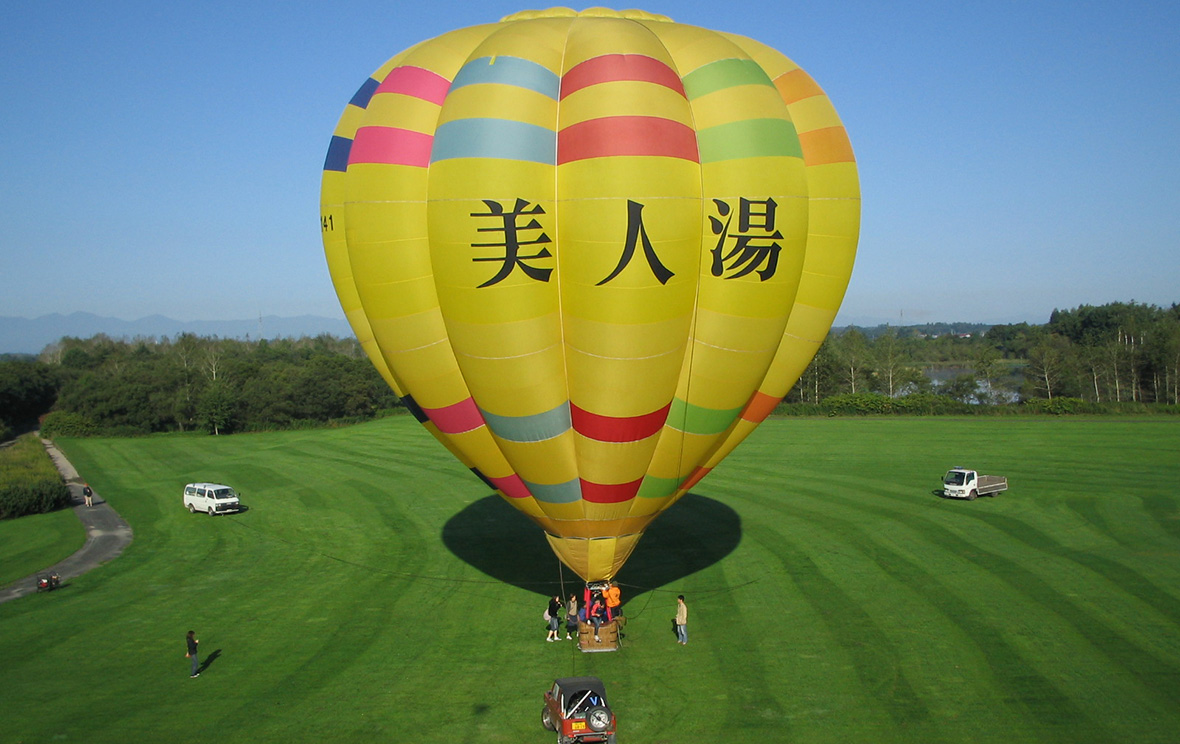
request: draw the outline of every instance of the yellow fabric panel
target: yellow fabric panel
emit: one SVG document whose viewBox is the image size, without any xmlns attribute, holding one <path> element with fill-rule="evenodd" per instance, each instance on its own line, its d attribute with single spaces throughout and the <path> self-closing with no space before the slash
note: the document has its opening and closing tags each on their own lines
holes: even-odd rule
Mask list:
<svg viewBox="0 0 1180 744">
<path fill-rule="evenodd" d="M 697 313 L 695 335 L 697 343 L 735 352 L 750 352 L 761 353 L 775 350 L 786 326 L 789 309 L 793 303 L 789 299 L 783 301 L 778 313 L 764 318 L 736 317 L 702 308 Z"/>
<path fill-rule="evenodd" d="M 568 316 L 562 319 L 567 334 L 580 339 L 579 353 L 615 359 L 640 359 L 671 354 L 682 356 L 687 346 L 686 341 L 692 318 L 686 314 L 658 322 L 630 324 L 625 333 L 618 333 L 618 324 Z"/>
<path fill-rule="evenodd" d="M 468 356 L 457 346 L 453 347 L 455 355 L 472 395 L 481 408 L 493 414 L 503 416 L 528 416 L 548 411 L 568 400 L 564 378 L 565 368 L 561 345 L 555 344 L 547 348 L 524 355 L 496 359 Z M 519 469 L 523 477 L 534 480 Z"/>
<path fill-rule="evenodd" d="M 557 120 L 558 102 L 536 91 L 512 86 L 495 84 L 477 84 L 460 87 L 448 95 L 438 122 L 439 126 L 447 122 L 469 118 L 486 117 L 494 113 L 499 115 L 490 118 L 502 118 L 525 122 L 552 130 Z"/>
<path fill-rule="evenodd" d="M 610 18 L 599 19 L 582 16 L 571 27 L 565 42 L 564 70 L 568 70 L 587 60 L 604 54 L 623 53 L 649 56 L 667 63 L 669 59 L 661 43 L 648 30 L 645 24 Z"/>
<path fill-rule="evenodd" d="M 572 20 L 566 19 L 543 18 L 524 24 L 498 24 L 498 28 L 471 53 L 470 58 L 495 57 L 499 55 L 521 57 L 542 65 L 556 74 L 560 74 L 562 61 L 565 49 L 565 39 Z"/>
<path fill-rule="evenodd" d="M 805 304 L 817 307 L 836 309 L 840 305 L 848 281 L 846 276 L 837 274 L 809 274 L 799 293 L 796 297 L 796 304 Z"/>
<path fill-rule="evenodd" d="M 575 455 L 574 431 L 568 430 L 559 436 L 538 442 L 513 442 L 493 436 L 499 448 L 507 460 L 524 480 L 540 484 L 561 484 L 579 477 Z M 579 505 L 577 517 L 581 518 L 581 509 Z"/>
<path fill-rule="evenodd" d="M 661 430 L 659 440 L 647 473 L 653 477 L 669 479 L 682 479 L 691 474 L 704 454 L 712 447 L 716 439 L 715 435 L 706 435 L 688 434 L 666 427 Z"/>
<path fill-rule="evenodd" d="M 766 85 L 746 85 L 720 89 L 692 101 L 692 109 L 696 122 L 696 129 L 701 130 L 727 123 L 752 119 L 782 119 L 790 121 L 792 117 L 782 99 L 774 88 Z"/>
<path fill-rule="evenodd" d="M 799 69 L 798 65 L 786 56 L 762 43 L 744 36 L 720 31 L 716 33 L 738 47 L 765 70 L 769 77 L 773 80 L 786 73 Z"/>
<path fill-rule="evenodd" d="M 580 476 L 593 483 L 606 484 L 626 483 L 642 478 L 645 474 L 658 440 L 658 434 L 644 439 L 631 442 L 604 442 L 586 438 L 576 433 L 571 433 L 575 438 L 578 456 L 578 467 Z"/>
<path fill-rule="evenodd" d="M 397 202 L 401 201 L 418 202 L 425 201 L 427 178 L 426 169 L 399 165 L 362 163 L 350 165 L 347 173 L 346 202 L 348 209 L 357 209 L 361 204 L 373 202 Z M 359 226 L 363 229 L 369 227 L 363 223 Z M 350 229 L 358 226 L 350 223 Z"/>
<path fill-rule="evenodd" d="M 650 413 L 667 405 L 674 394 L 683 357 L 682 352 L 676 351 L 641 359 L 611 359 L 580 353 L 571 347 L 567 354 L 570 399 L 581 408 L 599 415 L 615 417 L 633 417 Z M 625 333 L 628 327 L 619 326 L 619 334 Z"/>
<path fill-rule="evenodd" d="M 697 342 L 693 352 L 693 376 L 688 387 L 687 403 L 708 409 L 724 411 L 741 407 L 757 388 L 773 358 L 778 345 L 777 338 L 775 345 L 760 351 L 737 352 L 724 350 Z"/>
<path fill-rule="evenodd" d="M 735 50 L 734 45 L 717 32 L 701 28 L 673 23 L 644 23 L 646 27 L 659 38 L 661 42 L 675 61 L 675 67 L 682 78 L 699 67 L 717 60 L 733 57 Z"/>
<path fill-rule="evenodd" d="M 859 233 L 860 219 L 860 199 L 851 197 L 843 199 L 812 199 L 809 205 L 809 230 L 816 235 L 846 236 L 855 240 Z"/>
<path fill-rule="evenodd" d="M 537 501 L 537 505 L 546 521 L 536 520 L 557 534 L 566 534 L 566 529 L 588 529 L 591 524 L 584 519 L 584 502 L 580 501 L 565 503 L 556 503 Z"/>
<path fill-rule="evenodd" d="M 672 504 L 673 495 L 660 498 L 636 498 L 629 502 L 630 506 L 629 515 L 633 518 L 649 517 L 653 518 Z"/>
<path fill-rule="evenodd" d="M 450 340 L 455 348 L 461 348 L 464 355 L 493 359 L 511 358 L 536 353 L 562 341 L 561 320 L 557 314 L 549 314 L 500 324 L 470 323 L 447 317 L 446 325 Z"/>
<path fill-rule="evenodd" d="M 797 131 L 801 134 L 815 130 L 832 127 L 843 127 L 842 122 L 826 96 L 817 96 L 804 99 L 790 105 L 791 116 L 795 123 Z"/>
<path fill-rule="evenodd" d="M 489 242 L 484 233 L 475 233 L 473 228 L 491 226 L 491 222 L 478 225 L 473 222 L 470 213 L 489 211 L 481 200 L 487 199 L 502 202 L 511 207 L 516 198 L 524 198 L 532 204 L 542 202 L 546 210 L 538 219 L 548 230 L 553 221 L 553 206 L 556 190 L 552 165 L 519 161 L 510 161 L 487 158 L 455 158 L 432 164 L 429 170 L 429 200 L 433 202 L 456 200 L 469 202 L 466 213 L 456 207 L 453 213 L 461 223 L 453 226 L 437 225 L 446 235 L 468 237 L 474 242 Z"/>
<path fill-rule="evenodd" d="M 560 127 L 564 128 L 581 122 L 609 116 L 652 116 L 672 120 L 694 129 L 693 114 L 680 93 L 662 85 L 639 81 L 615 81 L 596 85 L 573 92 L 561 101 L 560 112 Z"/>
<path fill-rule="evenodd" d="M 855 163 L 832 163 L 823 165 L 807 166 L 806 172 L 810 198 L 816 199 L 831 198 L 859 198 L 859 179 Z"/>
<path fill-rule="evenodd" d="M 835 318 L 837 306 L 823 307 L 802 303 L 797 301 L 793 309 L 785 334 L 804 340 L 818 348 L 822 342 Z"/>
<path fill-rule="evenodd" d="M 705 193 L 705 216 L 716 215 L 716 207 L 708 200 L 713 198 L 734 199 L 740 197 L 764 199 L 772 197 L 781 205 L 789 199 L 799 199 L 808 197 L 810 186 L 810 169 L 806 169 L 801 158 L 783 156 L 746 158 L 705 164 L 701 166 L 702 181 L 707 185 Z M 705 242 L 709 243 L 711 234 L 706 226 Z M 827 168 L 835 166 L 821 166 Z"/>
<path fill-rule="evenodd" d="M 632 199 L 680 197 L 699 212 L 701 208 L 700 165 L 683 159 L 640 156 L 615 156 L 568 162 L 558 166 L 557 192 L 560 206 L 580 200 L 612 199 Z M 649 237 L 656 238 L 649 229 Z M 698 229 L 693 222 L 692 231 Z M 625 222 L 625 210 L 622 217 Z"/>
<path fill-rule="evenodd" d="M 434 103 L 407 95 L 394 93 L 382 93 L 372 97 L 362 120 L 365 125 L 374 126 L 390 126 L 411 131 L 429 134 L 434 132 L 439 122 L 440 106 Z"/>
<path fill-rule="evenodd" d="M 432 71 L 450 80 L 466 60 L 471 52 L 489 36 L 503 28 L 500 24 L 485 24 L 455 30 L 421 43 L 402 59 L 402 64 L 415 66 Z"/>
</svg>

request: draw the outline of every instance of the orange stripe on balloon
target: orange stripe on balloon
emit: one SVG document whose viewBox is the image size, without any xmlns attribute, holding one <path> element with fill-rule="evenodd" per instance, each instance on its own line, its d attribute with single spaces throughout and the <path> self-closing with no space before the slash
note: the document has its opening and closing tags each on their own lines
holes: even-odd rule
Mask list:
<svg viewBox="0 0 1180 744">
<path fill-rule="evenodd" d="M 835 126 L 798 134 L 805 165 L 808 166 L 847 162 L 856 162 L 844 126 Z"/>
<path fill-rule="evenodd" d="M 609 54 L 589 59 L 570 69 L 562 76 L 560 98 L 563 99 L 573 93 L 588 87 L 602 83 L 626 81 L 648 82 L 668 88 L 685 97 L 685 92 L 679 75 L 665 64 L 655 59 L 644 55 L 628 54 Z"/>
<path fill-rule="evenodd" d="M 687 490 L 694 486 L 710 472 L 712 468 L 698 467 L 693 472 L 681 485 L 679 489 Z"/>
<path fill-rule="evenodd" d="M 791 104 L 801 100 L 819 95 L 824 95 L 824 91 L 820 87 L 808 74 L 801 69 L 797 69 L 782 75 L 773 81 L 785 103 Z"/>
<path fill-rule="evenodd" d="M 617 156 L 656 156 L 671 157 L 699 162 L 695 132 L 690 127 L 675 121 L 657 117 L 635 116 L 617 116 L 587 120 L 567 127 L 558 133 L 558 164 L 593 158 Z"/>
<path fill-rule="evenodd" d="M 643 479 L 641 478 L 634 481 L 620 484 L 603 484 L 593 483 L 584 479 L 580 479 L 582 496 L 585 501 L 596 503 L 617 503 L 633 499 L 636 495 Z"/>
<path fill-rule="evenodd" d="M 741 414 L 741 418 L 754 423 L 761 423 L 776 407 L 782 398 L 765 394 L 760 391 L 756 391 Z"/>
<path fill-rule="evenodd" d="M 580 408 L 570 402 L 570 415 L 573 429 L 583 436 L 597 441 L 610 442 L 629 442 L 641 440 L 656 434 L 664 425 L 671 407 L 671 403 L 660 409 L 647 414 L 631 417 L 613 417 L 595 414 Z"/>
</svg>

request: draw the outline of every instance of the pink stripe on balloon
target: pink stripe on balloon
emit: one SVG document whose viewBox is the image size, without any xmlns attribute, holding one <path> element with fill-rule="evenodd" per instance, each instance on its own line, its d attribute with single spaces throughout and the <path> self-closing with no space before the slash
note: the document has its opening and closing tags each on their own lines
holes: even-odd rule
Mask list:
<svg viewBox="0 0 1180 744">
<path fill-rule="evenodd" d="M 450 86 L 450 81 L 434 72 L 418 67 L 406 66 L 393 68 L 373 94 L 398 93 L 442 105 Z"/>
<path fill-rule="evenodd" d="M 360 163 L 373 163 L 428 167 L 433 140 L 431 135 L 404 129 L 389 127 L 368 126 L 359 128 L 349 151 L 349 165 Z"/>
<path fill-rule="evenodd" d="M 517 474 L 500 478 L 490 477 L 488 478 L 498 489 L 511 498 L 527 498 L 532 496 L 524 482 Z"/>
<path fill-rule="evenodd" d="M 429 418 L 444 434 L 458 434 L 473 430 L 485 425 L 483 418 L 471 397 L 458 403 L 441 408 L 423 408 L 422 410 Z"/>
</svg>

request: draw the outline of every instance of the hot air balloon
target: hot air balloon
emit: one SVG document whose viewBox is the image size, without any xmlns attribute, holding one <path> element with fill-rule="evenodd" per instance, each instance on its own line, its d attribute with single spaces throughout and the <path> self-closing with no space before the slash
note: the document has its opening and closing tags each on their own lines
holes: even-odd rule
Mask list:
<svg viewBox="0 0 1180 744">
<path fill-rule="evenodd" d="M 428 431 L 507 501 L 539 524 L 559 559 L 589 583 L 614 577 L 650 522 L 689 490 L 757 426 L 791 388 L 829 331 L 851 274 L 859 227 L 859 183 L 849 139 L 827 96 L 803 70 L 779 52 L 745 37 L 689 26 L 641 11 L 554 9 L 521 13 L 426 40 L 390 59 L 364 82 L 348 104 L 330 142 L 322 179 L 321 227 L 329 270 L 346 316 L 372 362 Z"/>
</svg>

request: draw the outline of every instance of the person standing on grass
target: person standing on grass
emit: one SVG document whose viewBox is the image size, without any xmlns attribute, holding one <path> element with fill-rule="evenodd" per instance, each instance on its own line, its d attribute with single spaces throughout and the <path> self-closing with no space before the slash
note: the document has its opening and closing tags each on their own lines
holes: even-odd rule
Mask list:
<svg viewBox="0 0 1180 744">
<path fill-rule="evenodd" d="M 546 641 L 551 642 L 561 640 L 559 633 L 561 618 L 564 613 L 564 606 L 560 597 L 555 595 L 549 599 L 547 614 L 548 616 L 548 626 L 549 630 Z"/>
<path fill-rule="evenodd" d="M 686 628 L 688 611 L 685 602 L 684 595 L 678 595 L 675 622 L 675 626 L 678 643 L 685 646 L 687 643 L 687 632 Z"/>
<path fill-rule="evenodd" d="M 575 594 L 571 594 L 566 607 L 566 639 L 572 639 L 572 633 L 576 633 L 578 630 L 579 611 L 577 599 Z"/>
<path fill-rule="evenodd" d="M 195 678 L 199 676 L 198 667 L 198 645 L 199 641 L 195 638 L 195 631 L 189 630 L 186 637 L 187 647 L 186 657 L 190 658 L 191 662 L 191 669 L 190 678 Z"/>
</svg>

